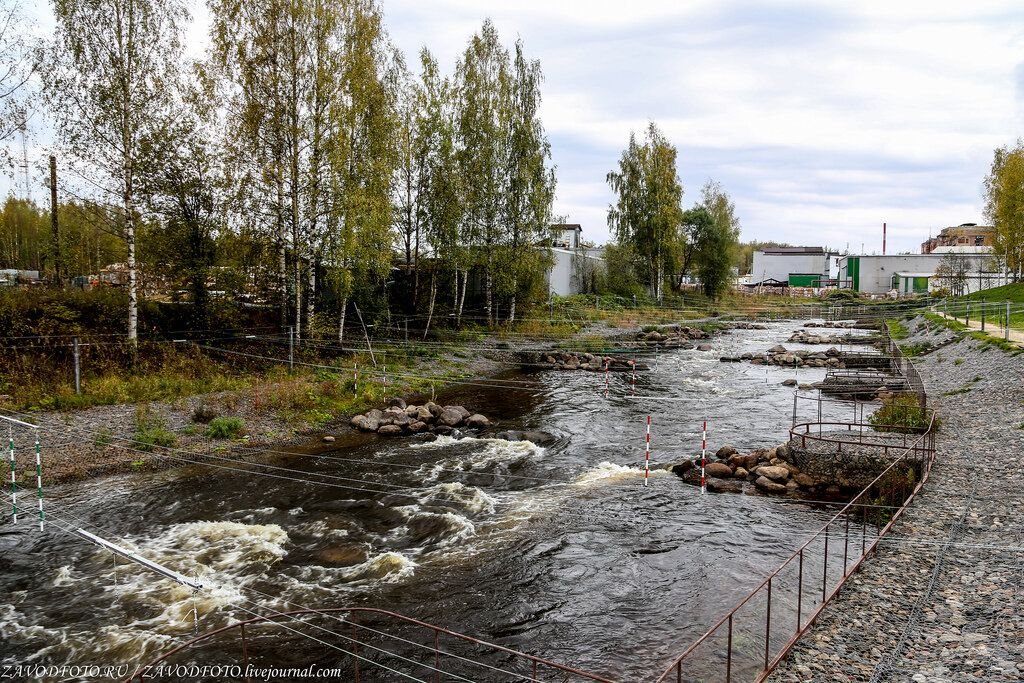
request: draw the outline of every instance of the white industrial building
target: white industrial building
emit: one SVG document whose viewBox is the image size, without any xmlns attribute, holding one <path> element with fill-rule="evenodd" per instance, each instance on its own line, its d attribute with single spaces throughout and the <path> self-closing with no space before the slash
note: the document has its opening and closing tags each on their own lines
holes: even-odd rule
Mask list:
<svg viewBox="0 0 1024 683">
<path fill-rule="evenodd" d="M 934 252 L 926 254 L 859 255 L 848 255 L 840 258 L 839 275 L 840 286 L 850 288 L 857 292 L 867 294 L 887 294 L 894 291 L 901 296 L 927 293 L 945 286 L 944 278 L 937 274 L 943 261 L 951 252 L 963 258 L 957 266 L 963 268 L 962 281 L 966 291 L 973 292 L 1002 285 L 1008 281 L 1006 273 L 996 270 L 989 247 L 953 248 L 938 247 Z"/>
<path fill-rule="evenodd" d="M 754 251 L 749 284 L 756 285 L 762 284 L 767 285 L 822 288 L 837 278 L 838 255 L 826 252 L 822 247 L 775 247 Z"/>
<path fill-rule="evenodd" d="M 582 246 L 581 237 L 582 229 L 579 224 L 557 224 L 552 226 L 551 254 L 553 258 L 553 263 L 547 279 L 548 283 L 549 295 L 568 296 L 585 292 L 595 271 L 604 268 L 603 248 L 586 248 Z"/>
</svg>

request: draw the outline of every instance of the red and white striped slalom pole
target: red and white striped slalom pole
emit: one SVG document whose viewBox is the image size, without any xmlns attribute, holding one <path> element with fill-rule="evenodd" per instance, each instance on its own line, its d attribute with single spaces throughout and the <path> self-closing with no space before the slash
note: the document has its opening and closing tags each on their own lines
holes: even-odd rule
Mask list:
<svg viewBox="0 0 1024 683">
<path fill-rule="evenodd" d="M 354 363 L 353 374 L 354 396 L 358 397 L 358 363 Z"/>
<path fill-rule="evenodd" d="M 648 486 L 650 451 L 650 438 L 651 416 L 647 415 L 646 432 L 645 457 L 645 467 L 644 486 Z"/>
<path fill-rule="evenodd" d="M 702 440 L 701 478 L 701 490 L 702 494 L 706 494 L 706 477 L 705 473 L 706 467 L 706 438 L 707 430 L 706 419 L 703 423 Z"/>
</svg>

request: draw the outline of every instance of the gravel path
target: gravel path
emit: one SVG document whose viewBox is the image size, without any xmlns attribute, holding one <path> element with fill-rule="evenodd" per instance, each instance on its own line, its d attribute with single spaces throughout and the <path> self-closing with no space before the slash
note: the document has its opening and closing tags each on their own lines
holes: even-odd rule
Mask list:
<svg viewBox="0 0 1024 683">
<path fill-rule="evenodd" d="M 775 681 L 1024 681 L 1024 549 L 1024 473 L 1017 462 L 1024 449 L 1024 355 L 1012 355 L 969 339 L 952 344 L 916 362 L 933 401 L 938 404 L 943 425 L 937 436 L 937 458 L 929 483 L 877 550 L 768 680 Z M 910 342 L 923 341 L 932 336 L 915 324 Z"/>
</svg>

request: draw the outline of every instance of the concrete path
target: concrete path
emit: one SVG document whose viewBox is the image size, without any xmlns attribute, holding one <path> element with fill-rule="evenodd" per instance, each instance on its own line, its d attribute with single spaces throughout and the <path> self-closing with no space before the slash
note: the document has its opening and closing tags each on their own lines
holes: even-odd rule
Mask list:
<svg viewBox="0 0 1024 683">
<path fill-rule="evenodd" d="M 771 677 L 770 681 L 988 682 L 1024 680 L 1024 480 L 1020 459 L 1024 451 L 1024 354 L 1015 356 L 966 338 L 917 361 L 933 401 L 939 402 L 942 425 L 937 437 L 937 460 L 927 486 L 888 536 Z M 925 341 L 929 335 L 913 334 L 909 341 Z"/>
<path fill-rule="evenodd" d="M 1001 339 L 1006 338 L 1004 326 L 993 324 L 989 321 L 986 321 L 985 329 L 986 333 Z M 1024 345 L 1024 331 L 1015 329 L 1011 327 L 1009 331 L 1009 341 L 1017 342 Z M 968 324 L 971 329 L 981 331 L 981 322 L 978 320 L 971 319 Z M 952 315 L 945 314 L 940 311 L 935 310 L 933 312 L 947 319 L 954 319 Z M 963 324 L 963 320 L 957 321 Z"/>
</svg>

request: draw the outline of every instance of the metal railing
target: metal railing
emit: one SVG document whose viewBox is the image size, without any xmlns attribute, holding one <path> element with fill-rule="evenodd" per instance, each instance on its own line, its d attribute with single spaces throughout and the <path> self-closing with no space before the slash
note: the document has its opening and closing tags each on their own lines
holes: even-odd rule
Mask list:
<svg viewBox="0 0 1024 683">
<path fill-rule="evenodd" d="M 897 409 L 895 424 L 872 424 L 862 416 L 856 422 L 822 421 L 819 402 L 817 422 L 796 422 L 798 394 L 794 394 L 794 421 L 789 436 L 806 447 L 811 440 L 817 448 L 836 453 L 854 449 L 863 451 L 877 449 L 881 456 L 893 459 L 875 478 L 753 590 L 667 667 L 657 682 L 676 681 L 732 681 L 734 676 L 763 682 L 818 617 L 824 608 L 840 591 L 845 582 L 876 547 L 927 481 L 935 458 L 935 412 L 928 410 L 923 380 L 911 361 L 902 354 L 883 322 L 882 331 L 893 371 L 901 374 L 916 396 L 906 408 L 917 412 L 912 416 L 902 416 Z M 924 427 L 910 425 L 903 417 L 924 418 Z M 895 437 L 900 443 L 889 443 Z"/>
<path fill-rule="evenodd" d="M 670 664 L 657 681 L 732 681 L 734 676 L 763 681 L 815 621 L 829 601 L 838 595 L 845 582 L 876 547 L 928 479 L 934 459 L 934 415 L 928 429 L 865 488 L 699 639 Z"/>
<path fill-rule="evenodd" d="M 284 626 L 279 622 L 287 619 L 291 621 L 321 616 L 331 618 L 331 629 L 347 631 L 340 639 L 349 650 L 349 680 L 361 682 L 367 668 L 376 670 L 369 680 L 377 680 L 391 670 L 383 661 L 393 665 L 396 660 L 405 668 L 436 683 L 446 680 L 474 680 L 482 675 L 490 677 L 500 674 L 500 680 L 540 681 L 554 675 L 561 681 L 583 680 L 611 683 L 609 679 L 424 622 L 388 610 L 360 607 L 307 609 L 273 613 L 237 622 L 206 632 L 160 655 L 138 669 L 125 683 L 150 679 L 149 673 L 162 670 L 160 666 L 176 655 L 231 631 L 239 632 L 240 671 L 248 672 L 256 654 L 253 649 L 254 630 L 261 626 L 275 626 L 296 632 L 296 626 Z M 386 632 L 369 626 L 373 619 L 387 621 L 393 629 Z M 394 652 L 378 643 L 374 645 L 374 635 L 387 642 L 389 647 L 406 646 L 403 653 Z M 478 661 L 482 655 L 495 657 L 494 663 Z M 333 630 L 318 628 L 319 633 L 332 634 Z M 417 638 L 417 634 L 428 636 L 425 642 Z M 460 646 L 467 649 L 455 651 Z"/>
</svg>

